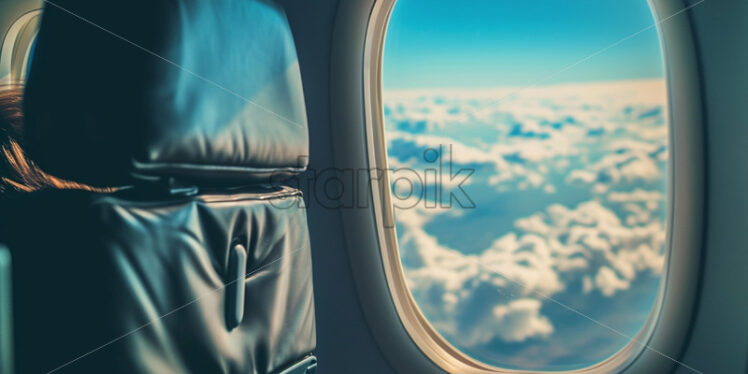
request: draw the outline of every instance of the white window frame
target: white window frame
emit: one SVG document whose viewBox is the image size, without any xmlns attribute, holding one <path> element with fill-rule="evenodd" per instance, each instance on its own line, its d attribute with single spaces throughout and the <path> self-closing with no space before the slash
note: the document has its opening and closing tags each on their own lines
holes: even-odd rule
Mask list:
<svg viewBox="0 0 748 374">
<path fill-rule="evenodd" d="M 0 49 L 0 86 L 15 86 L 24 84 L 27 72 L 27 63 L 31 52 L 32 46 L 38 31 L 38 24 L 42 10 L 36 9 L 27 12 L 20 16 L 9 28 L 5 34 Z"/>
<path fill-rule="evenodd" d="M 389 182 L 386 175 L 387 161 L 382 100 L 382 57 L 387 25 L 395 0 L 358 0 L 341 2 L 338 9 L 332 43 L 331 101 L 336 107 L 331 113 L 332 141 L 335 167 L 340 170 L 368 168 L 371 172 L 368 180 L 361 180 L 346 193 L 356 194 L 356 201 L 368 200 L 368 206 L 341 210 L 341 219 L 357 293 L 372 335 L 393 369 L 401 374 L 442 372 L 455 373 L 527 373 L 527 371 L 498 368 L 468 357 L 443 339 L 421 313 L 406 285 L 395 234 Z M 694 45 L 688 12 L 682 16 L 669 18 L 658 27 L 667 73 L 670 109 L 670 166 L 668 234 L 666 262 L 659 298 L 646 325 L 632 342 L 608 359 L 598 364 L 572 372 L 577 373 L 666 372 L 674 369 L 688 339 L 700 275 L 701 248 L 703 243 L 704 179 L 703 119 L 698 55 Z M 682 1 L 650 0 L 655 19 L 662 19 L 683 10 L 686 6 Z"/>
</svg>

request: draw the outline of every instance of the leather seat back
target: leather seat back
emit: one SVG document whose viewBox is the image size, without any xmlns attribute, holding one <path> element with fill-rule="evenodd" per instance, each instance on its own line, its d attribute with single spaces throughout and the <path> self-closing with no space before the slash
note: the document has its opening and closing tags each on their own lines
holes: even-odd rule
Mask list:
<svg viewBox="0 0 748 374">
<path fill-rule="evenodd" d="M 45 6 L 25 99 L 25 139 L 30 155 L 49 173 L 94 185 L 120 187 L 115 193 L 51 190 L 8 196 L 0 201 L 0 242 L 9 246 L 13 260 L 16 367 L 19 372 L 226 373 L 278 373 L 311 354 L 316 343 L 311 260 L 305 210 L 300 192 L 274 183 L 305 170 L 308 138 L 303 93 L 293 39 L 282 9 L 268 0 L 158 0 L 119 2 L 59 0 Z"/>
<path fill-rule="evenodd" d="M 282 9 L 269 0 L 229 0 L 218 2 L 191 0 L 135 0 L 115 3 L 87 0 L 60 0 L 45 6 L 27 87 L 25 137 L 29 154 L 47 171 L 60 177 L 98 185 L 119 185 L 166 176 L 192 179 L 201 184 L 211 182 L 225 185 L 262 182 L 272 175 L 279 179 L 303 171 L 307 164 L 308 136 L 303 92 L 297 57 L 290 29 Z"/>
</svg>

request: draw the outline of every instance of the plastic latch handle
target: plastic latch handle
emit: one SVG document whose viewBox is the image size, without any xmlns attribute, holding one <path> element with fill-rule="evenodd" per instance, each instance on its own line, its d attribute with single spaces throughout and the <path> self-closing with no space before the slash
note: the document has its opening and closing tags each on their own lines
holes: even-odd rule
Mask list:
<svg viewBox="0 0 748 374">
<path fill-rule="evenodd" d="M 232 247 L 230 251 L 226 277 L 226 320 L 228 331 L 232 330 L 241 324 L 244 314 L 245 285 L 247 254 L 245 247 L 241 244 L 237 244 Z"/>
</svg>

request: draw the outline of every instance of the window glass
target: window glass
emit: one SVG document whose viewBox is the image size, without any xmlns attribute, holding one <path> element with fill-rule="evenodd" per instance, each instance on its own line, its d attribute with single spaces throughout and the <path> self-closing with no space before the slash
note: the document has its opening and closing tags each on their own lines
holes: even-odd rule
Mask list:
<svg viewBox="0 0 748 374">
<path fill-rule="evenodd" d="M 446 340 L 474 359 L 503 368 L 534 370 L 569 370 L 597 364 L 626 346 L 645 326 L 656 302 L 666 255 L 667 186 L 669 169 L 667 95 L 658 34 L 647 1 L 593 0 L 469 0 L 397 0 L 391 17 L 385 43 L 383 70 L 383 96 L 389 167 L 399 251 L 409 288 L 425 317 Z"/>
<path fill-rule="evenodd" d="M 29 61 L 37 31 L 37 27 L 41 10 L 33 10 L 23 14 L 11 24 L 5 34 L 0 34 L 0 86 L 23 84 L 27 77 L 27 66 Z"/>
</svg>

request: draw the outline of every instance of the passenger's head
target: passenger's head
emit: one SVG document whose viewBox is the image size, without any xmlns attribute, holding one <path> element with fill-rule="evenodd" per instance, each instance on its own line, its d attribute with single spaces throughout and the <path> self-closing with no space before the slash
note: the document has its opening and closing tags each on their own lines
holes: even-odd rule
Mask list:
<svg viewBox="0 0 748 374">
<path fill-rule="evenodd" d="M 23 87 L 14 87 L 12 88 L 0 88 L 0 191 L 23 191 L 28 192 L 46 188 L 94 190 L 99 190 L 86 185 L 61 179 L 46 173 L 27 157 L 22 148 L 23 142 Z"/>
<path fill-rule="evenodd" d="M 6 133 L 14 138 L 18 139 L 21 137 L 22 115 L 22 102 L 23 88 L 17 87 L 5 88 L 0 87 L 0 131 L 2 131 L 4 137 Z"/>
</svg>

